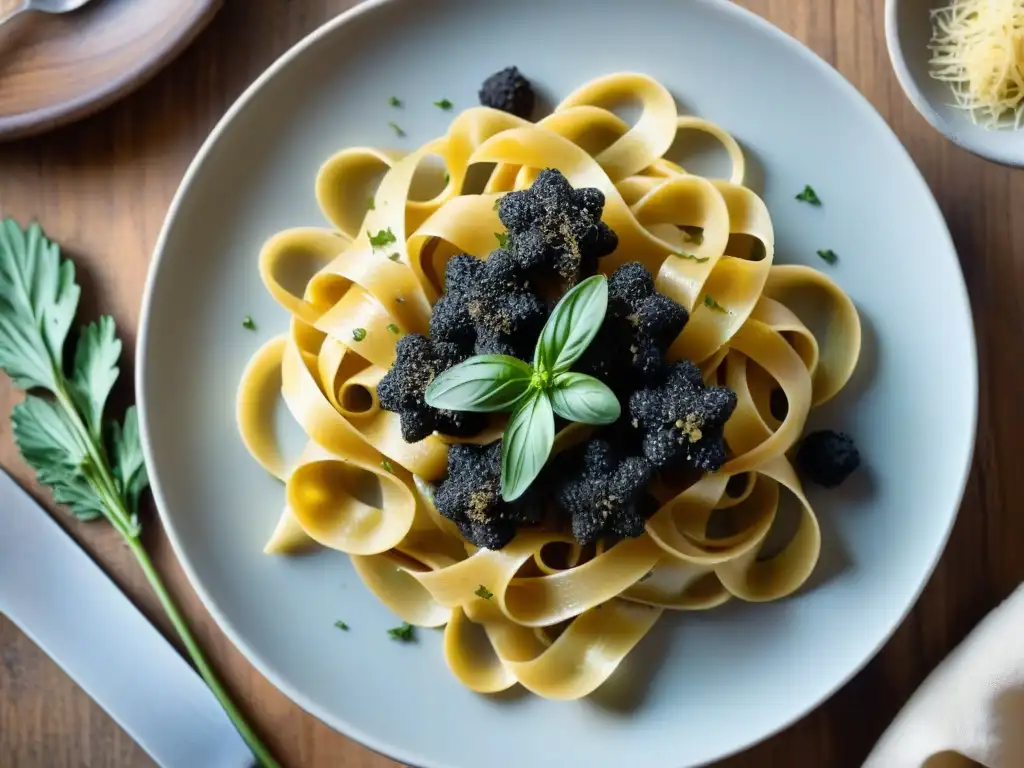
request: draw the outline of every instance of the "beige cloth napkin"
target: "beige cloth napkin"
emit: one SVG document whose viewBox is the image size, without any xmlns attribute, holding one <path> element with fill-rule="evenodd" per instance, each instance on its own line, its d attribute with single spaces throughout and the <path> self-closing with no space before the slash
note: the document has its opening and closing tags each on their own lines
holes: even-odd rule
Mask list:
<svg viewBox="0 0 1024 768">
<path fill-rule="evenodd" d="M 865 763 L 864 768 L 949 768 L 977 764 L 990 768 L 1024 768 L 1024 589 L 1023 585 L 983 620 L 961 644 L 925 681 L 883 736 Z"/>
</svg>

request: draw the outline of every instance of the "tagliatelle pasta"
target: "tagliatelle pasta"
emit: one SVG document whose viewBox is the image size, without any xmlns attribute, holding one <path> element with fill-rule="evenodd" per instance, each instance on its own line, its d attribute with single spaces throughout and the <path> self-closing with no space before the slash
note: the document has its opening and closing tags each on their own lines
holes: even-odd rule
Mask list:
<svg viewBox="0 0 1024 768">
<path fill-rule="evenodd" d="M 775 265 L 772 221 L 762 200 L 744 185 L 744 157 L 737 143 L 721 128 L 698 118 L 679 115 L 669 91 L 653 79 L 639 74 L 614 74 L 583 85 L 537 125 L 483 106 L 465 110 L 453 120 L 446 134 L 407 154 L 364 148 L 344 149 L 326 161 L 316 181 L 316 195 L 331 227 L 287 229 L 268 240 L 260 256 L 260 273 L 270 293 L 293 316 L 289 331 L 262 346 L 243 375 L 238 396 L 238 420 L 244 442 L 259 464 L 285 483 L 284 511 L 265 551 L 284 554 L 313 542 L 347 553 L 365 585 L 405 622 L 426 627 L 444 626 L 444 651 L 449 668 L 469 689 L 490 694 L 519 683 L 540 696 L 564 700 L 586 696 L 605 681 L 666 610 L 704 610 L 729 600 L 764 601 L 785 597 L 801 586 L 816 565 L 820 541 L 819 524 L 787 456 L 803 431 L 809 410 L 835 396 L 847 382 L 859 357 L 861 324 L 851 300 L 828 277 L 808 267 Z M 641 537 L 587 549 L 559 531 L 523 530 L 502 550 L 475 550 L 432 506 L 426 487 L 445 476 L 449 437 L 436 434 L 411 445 L 401 438 L 398 415 L 381 409 L 375 387 L 393 361 L 400 335 L 427 332 L 432 303 L 441 295 L 444 264 L 458 252 L 486 258 L 503 228 L 494 203 L 503 193 L 528 186 L 544 168 L 558 168 L 574 187 L 596 187 L 606 196 L 603 219 L 619 236 L 619 248 L 599 263 L 606 274 L 627 261 L 640 261 L 656 278 L 656 288 L 689 310 L 690 321 L 669 349 L 669 358 L 693 360 L 706 378 L 734 389 L 739 402 L 724 431 L 730 457 L 720 472 L 696 478 L 661 477 L 653 490 L 660 504 Z M 664 157 L 680 131 L 701 131 L 720 141 L 733 165 L 728 180 L 694 176 Z M 279 394 L 310 440 L 304 452 L 288 466 L 272 436 L 273 401 Z M 765 540 L 777 516 L 783 491 L 795 497 L 801 509 L 795 533 L 779 551 L 764 557 Z M 443 190 L 427 201 L 411 198 L 416 174 L 439 156 L 449 174 Z M 827 333 L 817 338 L 793 309 L 792 296 L 811 296 L 827 309 Z M 463 194 L 472 166 L 494 164 L 480 194 Z M 641 117 L 630 126 L 606 107 L 624 100 L 641 102 Z M 780 422 L 769 408 L 773 389 L 784 391 L 789 408 Z M 315 272 L 299 293 L 285 277 L 290 271 L 313 267 Z M 588 428 L 575 424 L 558 435 L 555 451 L 579 439 Z M 500 440 L 501 423 L 462 443 Z M 761 243 L 755 254 L 738 252 L 742 234 Z M 365 190 L 381 176 L 369 210 Z M 739 493 L 726 493 L 730 478 L 738 478 Z"/>
</svg>

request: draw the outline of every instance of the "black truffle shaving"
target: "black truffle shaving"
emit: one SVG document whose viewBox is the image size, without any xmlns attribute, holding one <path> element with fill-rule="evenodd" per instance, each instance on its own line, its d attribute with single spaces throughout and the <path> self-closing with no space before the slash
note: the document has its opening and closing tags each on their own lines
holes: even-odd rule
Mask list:
<svg viewBox="0 0 1024 768">
<path fill-rule="evenodd" d="M 500 495 L 500 461 L 501 447 L 499 442 L 487 446 L 453 445 L 448 453 L 448 476 L 437 488 L 433 499 L 439 513 L 456 524 L 464 538 L 475 546 L 490 549 L 502 549 L 514 536 L 519 525 L 538 524 L 542 517 L 542 508 L 535 489 L 531 488 L 514 502 L 505 502 Z"/>
<path fill-rule="evenodd" d="M 850 435 L 829 430 L 824 430 L 811 433 L 804 439 L 797 452 L 796 463 L 801 475 L 815 483 L 827 488 L 831 488 L 841 485 L 860 465 L 860 455 Z"/>
<path fill-rule="evenodd" d="M 510 250 L 519 268 L 536 273 L 554 273 L 569 286 L 596 272 L 598 260 L 614 251 L 618 245 L 618 237 L 601 219 L 605 198 L 599 190 L 591 188 L 574 189 L 558 170 L 548 169 L 541 172 L 530 188 L 506 194 L 500 201 L 498 212 L 510 235 Z"/>
<path fill-rule="evenodd" d="M 504 111 L 525 119 L 529 118 L 533 110 L 535 99 L 534 92 L 530 83 L 519 71 L 517 67 L 513 66 L 502 70 L 490 76 L 484 81 L 478 94 L 481 105 Z"/>
<path fill-rule="evenodd" d="M 717 471 L 727 458 L 723 435 L 724 425 L 735 409 L 737 400 L 734 392 L 726 387 L 705 386 L 699 369 L 687 360 L 668 366 L 663 384 L 638 390 L 631 395 L 628 409 L 632 425 L 642 433 L 642 449 L 644 457 L 659 469 L 685 465 L 704 472 Z"/>
<path fill-rule="evenodd" d="M 445 292 L 434 306 L 430 319 L 430 335 L 433 340 L 455 344 L 465 353 L 471 354 L 476 338 L 476 331 L 473 320 L 469 313 L 467 297 L 471 289 L 479 280 L 484 267 L 484 262 L 470 255 L 460 253 L 449 260 L 445 273 Z"/>
<path fill-rule="evenodd" d="M 598 377 L 619 393 L 641 386 L 657 384 L 664 374 L 663 357 L 667 349 L 683 329 L 688 320 L 688 313 L 682 306 L 655 290 L 653 277 L 642 265 L 636 262 L 624 264 L 608 280 L 609 295 L 608 310 L 599 332 L 574 369 Z"/>
<path fill-rule="evenodd" d="M 592 543 L 603 537 L 639 537 L 644 531 L 645 521 L 657 510 L 657 502 L 645 492 L 654 475 L 654 467 L 641 456 L 618 456 L 609 442 L 601 439 L 592 439 L 560 459 L 565 467 L 565 478 L 556 484 L 556 497 L 559 504 L 571 517 L 572 534 L 580 544 Z"/>
<path fill-rule="evenodd" d="M 479 432 L 485 422 L 483 414 L 439 410 L 426 405 L 424 398 L 426 388 L 435 376 L 465 359 L 467 355 L 456 345 L 432 340 L 418 334 L 410 334 L 397 341 L 395 362 L 378 384 L 377 395 L 382 408 L 399 414 L 403 440 L 416 443 L 436 431 L 457 436 L 468 436 Z"/>
</svg>

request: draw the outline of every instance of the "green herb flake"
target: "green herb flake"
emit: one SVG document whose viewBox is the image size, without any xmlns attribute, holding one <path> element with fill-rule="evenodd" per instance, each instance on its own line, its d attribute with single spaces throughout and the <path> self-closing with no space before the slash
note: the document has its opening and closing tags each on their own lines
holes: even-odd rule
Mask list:
<svg viewBox="0 0 1024 768">
<path fill-rule="evenodd" d="M 718 301 L 708 294 L 705 294 L 704 299 L 704 305 L 709 308 L 716 311 L 728 314 L 730 312 L 724 307 Z"/>
<path fill-rule="evenodd" d="M 367 333 L 364 328 L 355 328 L 352 332 L 352 336 L 355 341 L 359 342 L 363 341 L 366 337 Z"/>
<path fill-rule="evenodd" d="M 433 102 L 435 106 L 443 110 L 451 110 L 453 106 L 452 102 L 446 98 L 441 99 L 441 100 Z"/>
<path fill-rule="evenodd" d="M 383 248 L 396 242 L 397 240 L 390 227 L 388 229 L 379 231 L 376 235 L 370 234 L 369 239 L 371 246 L 375 249 Z"/>
<path fill-rule="evenodd" d="M 683 252 L 679 252 L 674 254 L 675 256 L 684 260 L 692 261 L 698 263 L 705 263 L 709 261 L 711 257 L 698 257 L 693 254 Z"/>
<path fill-rule="evenodd" d="M 816 207 L 820 207 L 822 204 L 814 189 L 809 185 L 805 185 L 804 189 L 795 198 L 796 200 L 807 203 Z"/>
<path fill-rule="evenodd" d="M 252 331 L 256 331 L 256 325 L 253 319 L 249 316 L 245 316 L 242 321 L 242 326 L 246 329 Z"/>
<path fill-rule="evenodd" d="M 400 263 L 401 259 L 399 252 L 392 252 L 387 258 L 392 261 L 396 263 Z"/>
<path fill-rule="evenodd" d="M 450 176 L 449 172 L 446 171 L 444 174 L 443 179 L 445 185 L 447 186 L 450 182 L 451 177 Z"/>
<path fill-rule="evenodd" d="M 393 323 L 387 324 L 387 330 L 392 333 L 398 335 L 400 331 L 399 327 Z"/>
<path fill-rule="evenodd" d="M 403 642 L 412 642 L 415 638 L 414 632 L 415 628 L 407 622 L 403 622 L 399 627 L 392 628 L 387 630 L 388 635 L 393 639 Z"/>
<path fill-rule="evenodd" d="M 492 210 L 497 211 L 499 210 L 499 207 L 503 196 L 495 199 Z"/>
<path fill-rule="evenodd" d="M 508 243 L 508 233 L 495 233 L 495 237 L 497 241 L 500 248 L 506 248 Z"/>
<path fill-rule="evenodd" d="M 402 101 L 395 96 L 391 96 L 389 99 L 389 105 L 396 108 L 400 108 L 402 105 Z"/>
<path fill-rule="evenodd" d="M 340 630 L 345 631 L 349 631 L 349 627 L 343 620 L 338 620 L 334 622 L 334 627 Z"/>
<path fill-rule="evenodd" d="M 819 257 L 830 265 L 836 264 L 838 260 L 838 257 L 834 250 L 830 249 L 816 250 L 816 252 Z"/>
<path fill-rule="evenodd" d="M 367 210 L 375 210 L 375 201 L 373 196 L 369 196 L 367 203 Z"/>
<path fill-rule="evenodd" d="M 485 600 L 489 600 L 493 597 L 493 593 L 481 584 L 478 588 L 474 593 L 477 596 Z"/>
<path fill-rule="evenodd" d="M 383 459 L 380 464 L 383 469 L 389 473 L 394 474 L 394 469 L 392 465 L 388 459 Z"/>
<path fill-rule="evenodd" d="M 389 121 L 388 124 L 398 137 L 405 137 L 406 133 L 398 124 L 393 121 Z"/>
</svg>

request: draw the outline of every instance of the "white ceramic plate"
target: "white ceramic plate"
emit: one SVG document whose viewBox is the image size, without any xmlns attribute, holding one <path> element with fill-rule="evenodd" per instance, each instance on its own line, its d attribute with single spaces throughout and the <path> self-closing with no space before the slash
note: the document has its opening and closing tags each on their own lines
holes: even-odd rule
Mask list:
<svg viewBox="0 0 1024 768">
<path fill-rule="evenodd" d="M 264 674 L 308 711 L 372 748 L 414 765 L 453 768 L 589 765 L 692 766 L 737 751 L 789 724 L 830 695 L 877 651 L 911 606 L 935 565 L 953 522 L 970 463 L 976 415 L 976 355 L 968 301 L 950 237 L 929 190 L 896 138 L 863 98 L 831 68 L 795 41 L 749 13 L 719 0 L 605 2 L 570 0 L 393 0 L 369 4 L 338 18 L 299 44 L 244 93 L 199 152 L 176 197 L 157 247 L 144 306 L 137 367 L 144 442 L 157 501 L 175 548 L 199 593 L 222 627 Z M 866 330 L 866 351 L 853 385 L 815 420 L 855 434 L 868 466 L 839 492 L 811 494 L 821 517 L 825 551 L 816 576 L 797 597 L 769 605 L 738 605 L 662 619 L 610 683 L 586 701 L 559 704 L 527 696 L 482 697 L 463 689 L 444 665 L 438 632 L 422 631 L 416 646 L 390 642 L 384 631 L 398 622 L 362 586 L 343 555 L 329 552 L 289 560 L 260 554 L 282 506 L 283 489 L 252 462 L 237 438 L 232 403 L 240 371 L 261 341 L 285 329 L 286 315 L 265 292 L 255 269 L 261 243 L 280 228 L 323 224 L 312 190 L 319 164 L 341 146 L 365 144 L 413 146 L 443 132 L 450 117 L 431 103 L 446 96 L 459 108 L 473 104 L 481 78 L 514 62 L 553 100 L 596 75 L 627 69 L 651 74 L 672 88 L 683 107 L 722 125 L 742 142 L 755 168 L 754 181 L 774 216 L 779 260 L 826 268 L 859 304 Z M 817 210 L 792 199 L 808 182 L 826 203 Z M 841 261 L 831 269 L 813 255 L 818 248 L 834 248 Z M 398 142 L 386 126 L 398 120 L 410 135 Z M 254 316 L 258 332 L 242 329 L 244 315 Z M 392 93 L 406 102 L 401 112 L 388 106 Z M 352 627 L 346 634 L 331 626 L 340 617 Z"/>
</svg>

